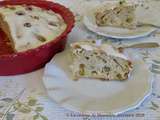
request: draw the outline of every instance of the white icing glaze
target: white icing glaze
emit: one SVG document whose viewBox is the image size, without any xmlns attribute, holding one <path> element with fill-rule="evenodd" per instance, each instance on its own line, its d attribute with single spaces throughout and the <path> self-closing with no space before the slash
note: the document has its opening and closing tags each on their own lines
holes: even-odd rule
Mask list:
<svg viewBox="0 0 160 120">
<path fill-rule="evenodd" d="M 66 26 L 66 25 L 61 17 L 57 14 L 52 11 L 42 10 L 42 9 L 38 7 L 32 6 L 32 10 L 25 10 L 25 6 L 16 5 L 13 7 L 17 8 L 14 10 L 3 7 L 0 8 L 0 13 L 4 16 L 4 20 L 7 22 L 10 27 L 11 34 L 15 45 L 15 49 L 18 51 L 23 51 L 28 49 L 35 48 L 43 44 L 56 38 L 57 37 L 65 30 Z M 41 42 L 41 41 L 37 39 L 36 35 L 38 35 L 43 36 L 46 40 L 45 42 Z M 20 15 L 14 14 L 18 11 L 24 11 L 25 13 L 25 15 Z M 31 27 L 25 27 L 24 24 L 26 23 L 30 23 L 31 25 Z M 57 26 L 55 26 L 49 25 L 49 22 L 52 22 L 57 24 Z M 35 16 L 36 16 L 40 19 L 36 19 L 32 18 Z M 32 17 L 30 16 L 34 16 Z"/>
<path fill-rule="evenodd" d="M 117 57 L 122 58 L 126 60 L 128 60 L 128 59 L 125 55 L 121 53 L 112 46 L 113 45 L 107 44 L 103 44 L 96 46 L 98 45 L 94 44 L 96 45 L 86 44 L 82 43 L 84 44 L 80 44 L 81 47 L 86 50 L 89 51 L 96 49 L 100 49 L 106 53 L 108 55 L 109 55 Z"/>
<path fill-rule="evenodd" d="M 128 60 L 128 58 L 123 54 L 114 49 L 112 45 L 106 44 L 102 44 L 101 49 L 107 53 L 108 55 L 112 55 L 113 56 L 122 58 Z"/>
</svg>

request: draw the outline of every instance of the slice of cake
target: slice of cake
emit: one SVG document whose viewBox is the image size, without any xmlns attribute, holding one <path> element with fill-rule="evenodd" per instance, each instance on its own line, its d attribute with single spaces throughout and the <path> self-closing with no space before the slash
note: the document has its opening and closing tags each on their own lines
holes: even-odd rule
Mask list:
<svg viewBox="0 0 160 120">
<path fill-rule="evenodd" d="M 52 40 L 59 36 L 66 28 L 66 24 L 60 15 L 50 10 L 46 10 L 35 6 L 19 5 L 10 5 L 6 6 L 0 7 L 0 27 L 5 33 L 9 39 L 11 43 L 14 50 L 14 51 L 18 52 L 23 51 L 30 49 L 35 48 Z"/>
<path fill-rule="evenodd" d="M 108 4 L 107 4 L 96 10 L 95 14 L 96 24 L 99 26 L 108 26 L 119 27 L 131 29 L 136 28 L 136 23 L 135 10 L 135 8 L 136 10 L 135 5 L 131 4 L 128 3 L 123 1 L 124 2 L 120 1 L 119 3 L 115 3 L 115 2 Z"/>
<path fill-rule="evenodd" d="M 85 78 L 95 78 L 105 80 L 125 80 L 127 79 L 132 67 L 132 65 L 130 61 L 121 53 L 116 49 L 112 47 L 112 46 L 108 44 L 104 44 L 98 45 L 94 42 L 83 41 L 79 42 L 76 42 L 72 44 L 71 45 L 71 52 L 73 61 L 71 67 L 74 79 Z"/>
</svg>

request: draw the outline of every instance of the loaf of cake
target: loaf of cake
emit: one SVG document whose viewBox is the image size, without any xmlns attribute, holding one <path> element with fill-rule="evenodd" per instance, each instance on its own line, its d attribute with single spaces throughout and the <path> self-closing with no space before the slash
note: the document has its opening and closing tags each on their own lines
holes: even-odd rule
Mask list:
<svg viewBox="0 0 160 120">
<path fill-rule="evenodd" d="M 55 39 L 57 37 L 66 29 L 66 24 L 60 15 L 56 13 L 51 10 L 46 10 L 39 7 L 34 6 L 22 5 L 8 5 L 6 6 L 0 7 L 0 28 L 5 32 L 11 43 L 14 50 L 14 51 L 19 52 L 38 47 L 45 43 Z"/>
<path fill-rule="evenodd" d="M 96 23 L 97 25 L 102 27 L 103 26 L 107 26 L 120 27 L 125 28 L 132 29 L 136 28 L 136 25 L 137 23 L 135 15 L 136 5 L 130 3 L 119 1 L 121 2 L 116 2 L 115 4 L 115 2 L 108 4 L 106 4 L 97 9 L 95 13 L 95 17 Z"/>
<path fill-rule="evenodd" d="M 113 45 L 108 44 L 104 44 L 98 45 L 96 42 L 82 41 L 80 42 L 76 42 L 71 44 L 71 52 L 72 60 L 71 70 L 73 75 L 73 79 L 77 80 L 80 78 L 94 78 L 104 80 L 125 80 L 127 79 L 132 68 L 132 63 L 128 60 L 126 56 L 125 56 L 112 46 Z"/>
</svg>

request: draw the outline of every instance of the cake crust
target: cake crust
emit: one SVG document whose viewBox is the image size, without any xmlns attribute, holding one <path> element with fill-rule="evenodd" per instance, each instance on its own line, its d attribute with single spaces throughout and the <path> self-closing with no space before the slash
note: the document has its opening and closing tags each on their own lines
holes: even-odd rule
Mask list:
<svg viewBox="0 0 160 120">
<path fill-rule="evenodd" d="M 4 22 L 4 18 L 3 14 L 0 13 L 0 27 L 6 35 L 6 37 L 10 40 L 9 43 L 14 51 L 15 51 L 14 48 L 15 47 L 14 44 L 13 39 L 11 35 L 11 31 L 10 31 L 8 23 L 5 21 Z"/>
</svg>

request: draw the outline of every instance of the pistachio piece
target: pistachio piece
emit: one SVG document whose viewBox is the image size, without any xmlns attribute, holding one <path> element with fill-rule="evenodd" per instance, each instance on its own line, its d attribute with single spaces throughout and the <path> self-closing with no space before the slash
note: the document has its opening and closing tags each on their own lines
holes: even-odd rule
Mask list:
<svg viewBox="0 0 160 120">
<path fill-rule="evenodd" d="M 122 75 L 121 74 L 117 74 L 116 76 L 118 79 L 122 79 Z"/>
<path fill-rule="evenodd" d="M 80 67 L 79 74 L 82 76 L 86 75 L 85 74 L 85 70 L 84 69 L 85 65 L 84 64 L 80 64 L 79 67 Z"/>
<path fill-rule="evenodd" d="M 35 33 L 34 35 L 35 35 L 37 39 L 41 42 L 46 42 L 47 41 L 46 38 L 41 35 Z"/>
<path fill-rule="evenodd" d="M 133 20 L 133 18 L 132 17 L 128 17 L 126 20 L 127 23 L 131 23 Z"/>
</svg>

